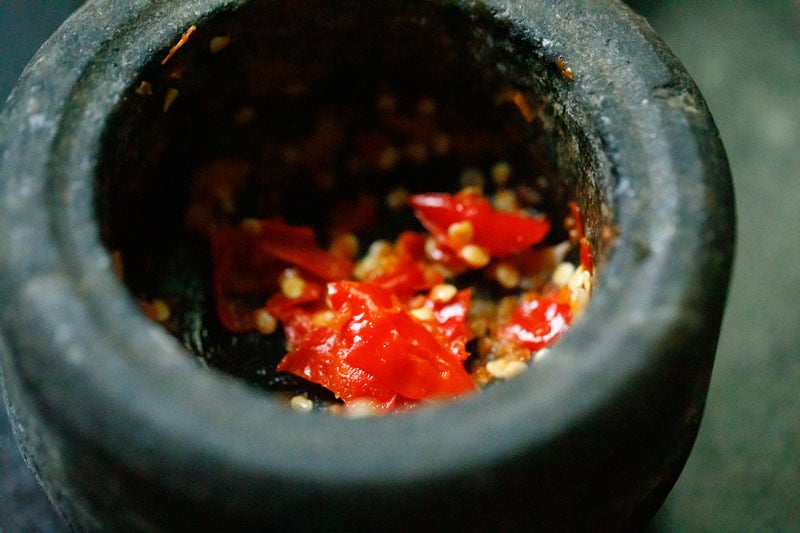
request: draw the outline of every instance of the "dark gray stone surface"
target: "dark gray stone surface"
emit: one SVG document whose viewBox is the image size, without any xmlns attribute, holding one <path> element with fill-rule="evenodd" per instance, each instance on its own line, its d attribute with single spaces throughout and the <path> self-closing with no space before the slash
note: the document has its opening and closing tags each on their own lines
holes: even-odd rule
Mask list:
<svg viewBox="0 0 800 533">
<path fill-rule="evenodd" d="M 77 0 L 6 1 L 0 0 L 0 106 L 4 103 L 28 61 L 42 43 L 81 2 Z M 0 532 L 7 533 L 26 531 L 61 531 L 66 529 L 61 520 L 52 508 L 40 487 L 25 465 L 19 452 L 3 405 L 0 409 Z"/>
<path fill-rule="evenodd" d="M 712 3 L 640 1 L 634 3 L 684 62 L 705 95 L 727 148 L 737 190 L 739 218 L 739 251 L 705 417 L 696 446 L 679 481 L 652 527 L 657 531 L 797 530 L 800 525 L 800 346 L 800 263 L 796 247 L 800 239 L 800 79 L 800 4 L 787 1 L 764 4 L 721 0 Z M 37 47 L 79 1 L 45 0 L 38 2 L 0 2 L 0 100 L 4 100 L 22 68 Z M 17 453 L 5 414 L 0 412 L 0 531 L 57 531 L 63 528 Z"/>
<path fill-rule="evenodd" d="M 41 0 L 36 2 L 17 0 L 8 1 L 0 0 L 0 102 L 5 102 L 17 79 L 34 52 L 71 12 L 82 3 L 78 0 Z M 13 437 L 4 406 L 0 410 L 0 533 L 30 532 L 55 532 L 66 531 L 65 525 L 50 505 L 42 490 L 23 462 Z"/>
</svg>

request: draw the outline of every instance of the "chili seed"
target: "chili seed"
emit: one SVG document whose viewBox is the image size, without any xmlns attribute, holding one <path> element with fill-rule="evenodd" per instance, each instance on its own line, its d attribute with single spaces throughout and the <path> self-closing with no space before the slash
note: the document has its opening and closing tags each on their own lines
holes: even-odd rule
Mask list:
<svg viewBox="0 0 800 533">
<path fill-rule="evenodd" d="M 371 274 L 380 272 L 382 259 L 391 253 L 391 244 L 384 240 L 377 240 L 371 244 L 367 253 L 362 260 L 357 263 L 354 269 L 353 274 L 356 279 L 361 280 L 367 277 Z"/>
<path fill-rule="evenodd" d="M 553 273 L 551 278 L 554 284 L 561 286 L 566 285 L 572 276 L 575 271 L 575 267 L 572 263 L 568 262 L 561 262 L 556 268 Z"/>
<path fill-rule="evenodd" d="M 212 54 L 215 54 L 227 47 L 230 43 L 230 35 L 220 35 L 212 38 L 209 43 L 209 49 Z"/>
<path fill-rule="evenodd" d="M 572 310 L 574 316 L 578 316 L 584 311 L 589 301 L 590 291 L 582 288 L 575 291 L 573 291 L 572 304 L 573 309 Z"/>
<path fill-rule="evenodd" d="M 491 175 L 492 179 L 496 185 L 501 186 L 505 186 L 510 178 L 511 172 L 511 168 L 509 164 L 504 161 L 500 161 L 494 165 L 491 169 Z"/>
<path fill-rule="evenodd" d="M 150 83 L 146 81 L 142 81 L 135 91 L 137 95 L 144 96 L 149 96 L 153 94 L 152 87 Z"/>
<path fill-rule="evenodd" d="M 453 299 L 457 295 L 458 290 L 453 284 L 439 284 L 431 288 L 430 293 L 430 297 L 434 302 L 441 303 L 446 303 Z"/>
<path fill-rule="evenodd" d="M 507 289 L 513 289 L 520 285 L 521 275 L 517 268 L 510 264 L 504 263 L 497 264 L 494 274 L 496 279 L 501 286 Z"/>
<path fill-rule="evenodd" d="M 278 323 L 277 319 L 265 309 L 261 308 L 254 311 L 253 316 L 256 328 L 261 333 L 267 335 L 274 333 L 277 329 Z"/>
<path fill-rule="evenodd" d="M 470 221 L 459 221 L 461 222 L 456 222 L 450 225 L 447 230 L 447 234 L 451 245 L 456 248 L 460 248 L 472 242 L 474 235 L 474 227 Z"/>
<path fill-rule="evenodd" d="M 486 266 L 490 261 L 491 257 L 487 250 L 479 246 L 473 244 L 469 244 L 461 248 L 459 255 L 466 261 L 468 265 L 474 268 L 480 268 Z"/>
<path fill-rule="evenodd" d="M 535 353 L 533 357 L 533 361 L 538 361 L 547 357 L 551 352 L 552 351 L 548 348 L 543 348 Z"/>
<path fill-rule="evenodd" d="M 293 410 L 300 413 L 307 413 L 313 411 L 313 401 L 306 397 L 302 395 L 295 395 L 290 401 L 290 405 Z"/>
<path fill-rule="evenodd" d="M 415 309 L 411 309 L 408 313 L 418 320 L 423 321 L 431 321 L 435 319 L 435 316 L 432 309 L 425 307 L 420 307 Z"/>
<path fill-rule="evenodd" d="M 380 406 L 375 402 L 368 399 L 355 399 L 346 403 L 344 407 L 344 416 L 351 418 L 359 418 L 373 416 L 380 414 Z"/>
<path fill-rule="evenodd" d="M 349 259 L 353 259 L 357 256 L 359 248 L 359 242 L 357 236 L 350 232 L 337 235 L 330 244 L 329 248 L 329 252 L 333 255 L 340 257 L 344 257 Z"/>
<path fill-rule="evenodd" d="M 591 274 L 581 266 L 577 267 L 567 281 L 567 286 L 572 290 L 576 290 L 580 288 L 584 288 L 586 289 L 590 288 L 591 280 Z"/>
<path fill-rule="evenodd" d="M 512 190 L 504 189 L 497 192 L 492 200 L 492 204 L 495 209 L 506 212 L 513 212 L 519 209 L 519 205 L 517 195 Z"/>
<path fill-rule="evenodd" d="M 388 192 L 385 199 L 386 205 L 392 210 L 398 210 L 404 207 L 408 204 L 409 195 L 409 191 L 402 187 L 396 187 Z"/>
<path fill-rule="evenodd" d="M 330 325 L 335 318 L 335 313 L 331 310 L 323 310 L 318 312 L 313 315 L 312 321 L 315 326 L 326 326 Z"/>
<path fill-rule="evenodd" d="M 170 315 L 170 310 L 166 303 L 159 299 L 155 299 L 150 301 L 144 300 L 139 300 L 138 303 L 141 310 L 146 317 L 153 321 L 162 322 L 168 319 Z"/>
<path fill-rule="evenodd" d="M 520 374 L 527 369 L 527 365 L 523 361 L 501 359 L 490 361 L 486 364 L 486 368 L 493 377 L 500 379 L 508 379 Z"/>
<path fill-rule="evenodd" d="M 163 105 L 162 110 L 165 114 L 171 107 L 179 95 L 178 89 L 172 88 L 168 88 L 166 91 Z"/>
<path fill-rule="evenodd" d="M 292 269 L 285 269 L 281 275 L 279 281 L 281 291 L 287 298 L 294 299 L 299 298 L 303 293 L 305 289 L 306 283 L 296 270 Z"/>
</svg>

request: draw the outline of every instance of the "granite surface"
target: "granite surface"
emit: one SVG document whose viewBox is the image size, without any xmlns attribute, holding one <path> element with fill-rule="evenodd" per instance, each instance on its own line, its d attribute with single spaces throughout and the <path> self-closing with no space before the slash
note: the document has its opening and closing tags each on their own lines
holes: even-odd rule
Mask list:
<svg viewBox="0 0 800 533">
<path fill-rule="evenodd" d="M 684 531 L 800 531 L 800 253 L 800 115 L 800 2 L 787 0 L 760 3 L 719 0 L 710 2 L 630 0 L 632 5 L 646 16 L 691 72 L 706 98 L 727 148 L 737 193 L 739 223 L 737 260 L 705 416 L 696 445 L 681 477 L 650 529 L 659 532 Z M 4 101 L 25 64 L 37 48 L 80 1 L 76 0 L 0 0 L 0 101 Z M 66 529 L 25 466 L 16 447 L 5 413 L 0 411 L 0 532 L 62 531 Z"/>
<path fill-rule="evenodd" d="M 4 102 L 24 68 L 37 49 L 71 12 L 75 10 L 82 2 L 78 0 L 0 0 L 0 102 Z M 59 516 L 50 505 L 44 493 L 24 463 L 13 437 L 4 406 L 0 401 L 0 482 L 0 533 L 43 532 L 64 532 L 68 530 Z"/>
</svg>

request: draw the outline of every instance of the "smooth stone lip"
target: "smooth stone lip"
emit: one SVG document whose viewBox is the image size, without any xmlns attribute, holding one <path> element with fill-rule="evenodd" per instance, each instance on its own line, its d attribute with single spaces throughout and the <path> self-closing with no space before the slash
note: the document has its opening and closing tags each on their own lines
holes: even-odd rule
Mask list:
<svg viewBox="0 0 800 533">
<path fill-rule="evenodd" d="M 50 38 L 30 63 L 0 116 L 0 351 L 6 403 L 21 450 L 58 510 L 75 529 L 170 529 L 181 528 L 406 529 L 445 525 L 475 528 L 637 528 L 652 516 L 679 475 L 696 435 L 711 372 L 734 251 L 734 200 L 726 154 L 706 105 L 687 72 L 645 22 L 619 2 L 500 1 L 446 3 L 462 9 L 486 12 L 510 25 L 536 49 L 535 60 L 549 68 L 554 100 L 583 132 L 598 168 L 597 183 L 587 184 L 610 209 L 619 234 L 602 267 L 587 313 L 537 368 L 478 396 L 406 416 L 351 420 L 293 413 L 262 393 L 233 378 L 199 368 L 172 337 L 142 316 L 125 287 L 113 274 L 107 250 L 102 246 L 93 207 L 96 168 L 105 121 L 146 65 L 161 57 L 186 28 L 248 4 L 245 0 L 195 0 L 166 3 L 89 1 Z M 563 80 L 555 64 L 558 57 L 570 65 L 575 79 Z"/>
</svg>

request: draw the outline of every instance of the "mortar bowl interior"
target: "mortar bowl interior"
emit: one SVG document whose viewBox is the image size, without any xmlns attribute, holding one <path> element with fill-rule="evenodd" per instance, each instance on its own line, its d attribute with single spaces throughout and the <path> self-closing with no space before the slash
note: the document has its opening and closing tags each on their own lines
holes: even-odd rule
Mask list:
<svg viewBox="0 0 800 533">
<path fill-rule="evenodd" d="M 246 218 L 278 218 L 294 225 L 310 226 L 326 247 L 337 226 L 358 230 L 361 256 L 376 239 L 394 239 L 404 229 L 422 230 L 408 210 L 383 207 L 393 193 L 455 192 L 465 186 L 480 186 L 488 195 L 503 187 L 550 217 L 554 224 L 542 248 L 569 240 L 564 221 L 569 200 L 579 202 L 590 221 L 599 269 L 610 244 L 613 221 L 600 178 L 600 166 L 580 125 L 559 109 L 551 94 L 555 75 L 535 59 L 534 48 L 483 11 L 468 18 L 459 8 L 369 6 L 352 13 L 314 2 L 302 7 L 249 6 L 233 13 L 223 13 L 204 23 L 165 65 L 159 56 L 146 66 L 111 115 L 102 141 L 95 201 L 104 245 L 115 254 L 130 292 L 142 301 L 164 300 L 171 312 L 164 326 L 204 363 L 274 392 L 326 394 L 274 369 L 284 352 L 284 341 L 259 334 L 231 335 L 217 320 L 212 291 L 209 234 L 222 224 L 235 224 Z M 490 177 L 497 164 L 509 168 L 512 176 L 499 187 Z"/>
</svg>

